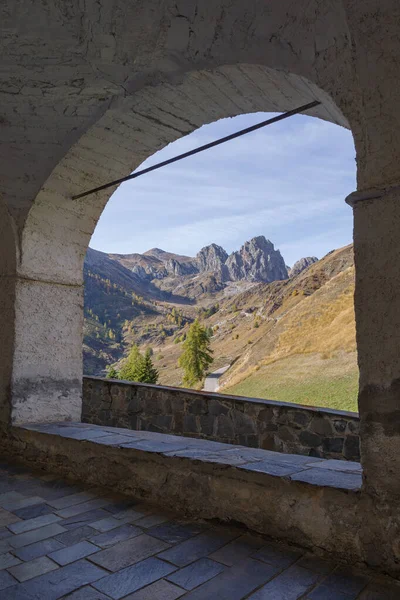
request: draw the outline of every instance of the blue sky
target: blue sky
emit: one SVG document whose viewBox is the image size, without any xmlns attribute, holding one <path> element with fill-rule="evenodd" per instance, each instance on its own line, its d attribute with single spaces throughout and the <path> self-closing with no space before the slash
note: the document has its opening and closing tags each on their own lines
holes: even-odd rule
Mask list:
<svg viewBox="0 0 400 600">
<path fill-rule="evenodd" d="M 239 248 L 247 239 L 263 234 L 274 243 L 290 266 L 301 257 L 314 255 L 320 258 L 329 251 L 352 242 L 352 212 L 343 199 L 356 188 L 355 152 L 351 133 L 341 127 L 310 117 L 298 115 L 157 171 L 121 185 L 111 198 L 100 219 L 91 241 L 90 247 L 109 253 L 141 253 L 155 246 L 177 254 L 195 255 L 202 246 L 215 242 L 230 252 Z M 219 121 L 205 126 L 164 148 L 142 164 L 141 169 L 268 118 L 272 113 L 256 113 Z"/>
</svg>

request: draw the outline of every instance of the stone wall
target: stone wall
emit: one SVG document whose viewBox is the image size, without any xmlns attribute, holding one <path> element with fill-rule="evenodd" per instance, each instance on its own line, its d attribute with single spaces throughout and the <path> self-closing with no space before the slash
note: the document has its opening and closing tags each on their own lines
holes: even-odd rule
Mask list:
<svg viewBox="0 0 400 600">
<path fill-rule="evenodd" d="M 222 442 L 272 450 L 280 452 L 359 461 L 359 419 L 356 413 L 315 408 L 281 402 L 194 391 L 185 389 L 134 383 L 91 377 L 83 377 L 83 407 L 82 420 L 89 423 L 208 439 Z"/>
</svg>

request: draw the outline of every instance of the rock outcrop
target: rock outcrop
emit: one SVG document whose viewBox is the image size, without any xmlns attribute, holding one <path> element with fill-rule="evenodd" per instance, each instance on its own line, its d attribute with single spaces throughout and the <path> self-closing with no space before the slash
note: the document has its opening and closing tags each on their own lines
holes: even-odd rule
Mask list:
<svg viewBox="0 0 400 600">
<path fill-rule="evenodd" d="M 227 252 L 220 246 L 214 243 L 210 245 L 202 248 L 198 253 L 196 257 L 196 261 L 198 265 L 198 268 L 201 273 L 210 272 L 221 274 L 225 271 L 225 263 L 228 258 Z"/>
<path fill-rule="evenodd" d="M 171 258 L 165 262 L 165 267 L 169 276 L 175 276 L 173 277 L 191 275 L 198 273 L 198 269 L 196 264 L 194 260 L 190 261 L 181 262 L 178 260 Z"/>
<path fill-rule="evenodd" d="M 299 274 L 311 265 L 313 264 L 319 260 L 318 258 L 314 256 L 315 257 L 306 257 L 302 258 L 295 263 L 291 269 L 289 269 L 289 277 L 292 278 Z"/>
<path fill-rule="evenodd" d="M 129 269 L 142 281 L 162 280 L 168 278 L 179 278 L 197 275 L 213 274 L 219 283 L 234 281 L 262 282 L 267 283 L 288 278 L 288 271 L 279 250 L 275 250 L 273 243 L 262 236 L 258 236 L 245 243 L 239 251 L 235 251 L 229 256 L 222 247 L 214 243 L 202 248 L 194 258 L 166 252 L 158 248 L 154 248 L 142 254 L 120 255 L 109 255 L 112 259 L 116 260 Z"/>
<path fill-rule="evenodd" d="M 288 278 L 287 268 L 279 250 L 275 250 L 273 243 L 262 236 L 257 236 L 244 244 L 239 251 L 233 252 L 228 258 L 225 264 L 228 274 L 229 280 L 234 281 L 245 280 L 255 282 L 265 282 L 267 283 L 278 280 L 283 280 Z"/>
</svg>

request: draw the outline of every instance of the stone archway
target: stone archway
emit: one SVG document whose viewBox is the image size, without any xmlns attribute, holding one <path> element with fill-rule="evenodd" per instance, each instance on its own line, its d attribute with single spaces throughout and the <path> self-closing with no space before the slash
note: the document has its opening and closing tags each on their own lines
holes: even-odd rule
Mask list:
<svg viewBox="0 0 400 600">
<path fill-rule="evenodd" d="M 113 190 L 109 189 L 79 200 L 72 200 L 71 196 L 91 187 L 126 175 L 157 150 L 202 125 L 221 118 L 256 111 L 284 111 L 317 99 L 323 103 L 309 112 L 316 116 L 348 127 L 347 119 L 336 106 L 328 94 L 303 77 L 255 65 L 234 65 L 208 71 L 192 71 L 177 84 L 163 84 L 153 87 L 146 87 L 112 107 L 92 126 L 70 150 L 54 170 L 37 196 L 26 220 L 22 235 L 19 275 L 30 281 L 29 303 L 34 303 L 36 298 L 42 308 L 42 316 L 36 313 L 38 330 L 35 358 L 38 362 L 34 380 L 20 372 L 18 380 L 14 379 L 13 418 L 15 423 L 36 420 L 79 419 L 82 339 L 82 268 L 87 247 L 98 219 Z M 25 352 L 23 339 L 16 352 Z M 50 355 L 46 365 L 44 358 L 50 347 Z M 27 401 L 27 388 L 31 399 Z"/>
</svg>

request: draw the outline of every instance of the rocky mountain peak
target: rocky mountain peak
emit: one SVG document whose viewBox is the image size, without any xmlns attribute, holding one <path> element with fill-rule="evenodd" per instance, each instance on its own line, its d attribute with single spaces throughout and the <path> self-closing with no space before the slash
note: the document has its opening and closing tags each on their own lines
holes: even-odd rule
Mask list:
<svg viewBox="0 0 400 600">
<path fill-rule="evenodd" d="M 261 235 L 246 241 L 239 251 L 235 251 L 229 256 L 223 247 L 213 243 L 202 248 L 194 258 L 167 252 L 159 248 L 153 248 L 142 254 L 120 255 L 109 255 L 127 268 L 141 280 L 151 281 L 179 277 L 188 277 L 200 274 L 213 274 L 221 283 L 231 281 L 270 282 L 288 278 L 288 270 L 279 251 L 275 249 L 272 242 Z M 314 260 L 311 258 L 302 260 Z"/>
<path fill-rule="evenodd" d="M 288 279 L 288 274 L 287 269 L 284 261 L 279 251 L 274 249 L 274 244 L 263 236 L 257 236 L 246 242 L 239 251 L 233 252 L 226 261 L 226 266 L 229 275 L 229 279 L 233 281 L 243 280 L 258 282 L 271 282 L 277 280 Z"/>
<path fill-rule="evenodd" d="M 227 252 L 220 246 L 214 243 L 209 245 L 202 248 L 197 254 L 196 258 L 200 272 L 222 272 L 225 263 L 228 257 Z"/>
<path fill-rule="evenodd" d="M 318 261 L 318 257 L 312 256 L 314 257 L 304 257 L 295 262 L 293 266 L 289 271 L 289 277 L 292 278 L 299 274 L 311 265 Z"/>
</svg>

